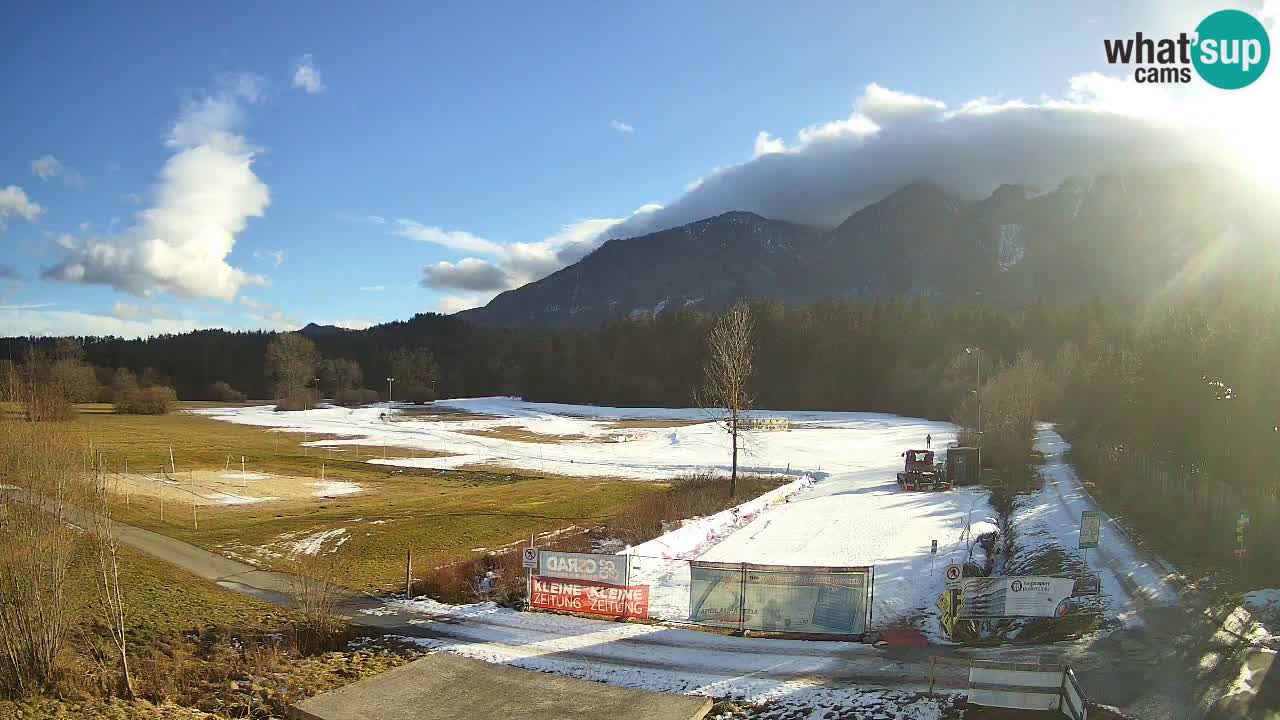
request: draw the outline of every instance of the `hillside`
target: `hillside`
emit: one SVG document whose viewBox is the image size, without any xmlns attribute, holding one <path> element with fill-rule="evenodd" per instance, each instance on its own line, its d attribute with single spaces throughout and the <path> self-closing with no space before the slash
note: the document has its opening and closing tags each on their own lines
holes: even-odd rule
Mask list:
<svg viewBox="0 0 1280 720">
<path fill-rule="evenodd" d="M 1204 285 L 1235 281 L 1247 269 L 1263 282 L 1276 277 L 1276 246 L 1259 240 L 1276 221 L 1264 198 L 1237 176 L 1211 168 L 1184 167 L 1067 181 L 1048 193 L 1006 184 L 979 202 L 966 202 L 929 183 L 913 183 L 856 212 L 838 226 L 827 230 L 764 218 L 749 212 L 732 212 L 639 237 L 610 240 L 586 258 L 547 277 L 498 296 L 485 307 L 460 312 L 461 318 L 494 327 L 593 327 L 610 318 L 686 308 L 717 312 L 739 298 L 769 298 L 792 304 L 808 304 L 824 298 L 927 298 L 944 303 L 964 302 L 1011 308 L 1039 300 L 1071 305 L 1095 297 L 1145 298 L 1157 293 L 1203 291 Z M 1190 274 L 1184 271 L 1198 258 L 1211 263 Z"/>
</svg>

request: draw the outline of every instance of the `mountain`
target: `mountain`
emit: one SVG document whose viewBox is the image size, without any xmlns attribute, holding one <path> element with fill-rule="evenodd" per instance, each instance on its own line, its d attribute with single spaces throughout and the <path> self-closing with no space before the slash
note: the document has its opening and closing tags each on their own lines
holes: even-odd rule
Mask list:
<svg viewBox="0 0 1280 720">
<path fill-rule="evenodd" d="M 299 334 L 311 337 L 317 337 L 337 335 L 337 334 L 348 331 L 348 329 L 333 325 L 322 325 L 314 323 L 309 323 L 299 330 Z"/>
<path fill-rule="evenodd" d="M 768 296 L 788 300 L 798 299 L 791 290 L 804 287 L 808 263 L 822 232 L 818 229 L 767 219 L 749 212 L 733 212 L 635 238 L 610 240 L 576 263 L 522 287 L 502 293 L 483 308 L 464 311 L 459 316 L 483 325 L 518 327 L 563 326 L 593 327 L 612 316 L 644 312 L 658 313 L 679 308 L 716 309 L 727 306 L 740 297 Z"/>
<path fill-rule="evenodd" d="M 460 317 L 482 325 L 504 327 L 593 327 L 612 317 L 690 309 L 717 312 L 741 298 L 768 298 L 803 305 L 827 298 L 927 298 L 934 302 L 1015 306 L 1039 300 L 1062 305 L 1100 297 L 1150 297 L 1203 291 L 1212 284 L 1223 288 L 1246 274 L 1262 285 L 1279 280 L 1276 235 L 1275 197 L 1259 191 L 1238 175 L 1216 168 L 1196 166 L 1132 172 L 1069 180 L 1047 193 L 1016 185 L 1002 185 L 980 202 L 964 202 L 931 183 L 915 182 L 854 213 L 836 228 L 824 229 L 769 219 L 747 212 L 732 212 L 643 236 L 611 240 L 580 261 L 531 284 L 502 293 L 484 307 L 461 312 Z"/>
</svg>

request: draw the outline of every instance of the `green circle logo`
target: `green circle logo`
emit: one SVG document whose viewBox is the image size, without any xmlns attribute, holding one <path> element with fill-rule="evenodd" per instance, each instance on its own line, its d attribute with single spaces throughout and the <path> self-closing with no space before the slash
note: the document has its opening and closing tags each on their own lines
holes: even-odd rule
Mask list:
<svg viewBox="0 0 1280 720">
<path fill-rule="evenodd" d="M 1237 10 L 1220 10 L 1206 17 L 1196 28 L 1197 38 L 1192 60 L 1199 75 L 1208 83 L 1222 89 L 1238 89 L 1248 86 L 1261 76 L 1268 63 L 1270 51 L 1268 35 L 1263 25 L 1249 13 Z"/>
</svg>

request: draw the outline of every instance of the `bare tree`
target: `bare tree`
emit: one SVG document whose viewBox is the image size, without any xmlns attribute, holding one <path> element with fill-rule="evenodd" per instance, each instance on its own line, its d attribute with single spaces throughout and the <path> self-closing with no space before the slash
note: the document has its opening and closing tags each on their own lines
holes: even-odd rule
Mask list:
<svg viewBox="0 0 1280 720">
<path fill-rule="evenodd" d="M 343 567 L 342 558 L 336 548 L 328 555 L 320 547 L 313 555 L 298 550 L 289 557 L 291 593 L 295 606 L 295 641 L 301 651 L 306 652 L 324 645 L 341 632 L 345 624 L 339 609 L 346 596 L 337 581 Z"/>
<path fill-rule="evenodd" d="M 136 697 L 129 665 L 125 599 L 120 586 L 119 542 L 112 514 L 112 503 L 101 456 L 99 456 L 94 478 L 94 509 L 92 533 L 91 537 L 98 562 L 98 588 L 100 592 L 100 607 L 115 650 L 119 657 L 121 670 L 119 692 L 121 697 L 132 700 Z"/>
<path fill-rule="evenodd" d="M 707 338 L 707 359 L 705 364 L 703 385 L 695 391 L 695 402 L 701 407 L 715 410 L 718 415 L 717 422 L 730 434 L 732 441 L 732 462 L 730 494 L 736 497 L 736 488 L 740 434 L 744 432 L 740 422 L 743 416 L 752 406 L 753 398 L 748 389 L 748 382 L 753 369 L 753 345 L 754 323 L 749 305 L 739 302 L 717 319 Z"/>
<path fill-rule="evenodd" d="M 307 387 L 313 380 L 320 358 L 319 354 L 313 342 L 303 335 L 296 333 L 283 333 L 273 338 L 268 345 L 265 359 L 268 378 L 276 398 L 288 401 L 296 401 L 297 409 L 301 409 L 302 399 L 308 391 Z"/>
<path fill-rule="evenodd" d="M 54 432 L 45 424 L 15 422 L 0 416 L 0 487 L 0 512 L 0 688 L 19 696 L 51 687 L 65 636 L 68 577 L 79 539 L 71 524 L 70 512 L 84 465 L 79 447 L 66 433 Z"/>
</svg>

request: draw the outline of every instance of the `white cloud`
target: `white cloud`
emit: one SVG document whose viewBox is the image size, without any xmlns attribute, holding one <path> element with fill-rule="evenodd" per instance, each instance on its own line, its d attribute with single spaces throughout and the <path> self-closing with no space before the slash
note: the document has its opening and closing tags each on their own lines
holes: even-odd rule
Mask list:
<svg viewBox="0 0 1280 720">
<path fill-rule="evenodd" d="M 45 276 L 66 282 L 109 285 L 142 297 L 166 291 L 182 297 L 232 300 L 245 284 L 266 284 L 266 278 L 249 274 L 226 262 L 249 218 L 262 216 L 271 199 L 269 189 L 253 172 L 252 166 L 259 151 L 235 130 L 243 120 L 242 89 L 234 88 L 186 104 L 164 143 L 175 152 L 160 170 L 158 183 L 152 188 L 150 206 L 136 213 L 134 225 L 117 235 L 64 240 L 66 255 L 61 262 L 45 271 Z"/>
<path fill-rule="evenodd" d="M 295 66 L 292 81 L 293 88 L 300 88 L 309 94 L 316 94 L 324 92 L 327 88 L 318 69 L 314 65 L 312 55 L 306 54 L 301 57 Z"/>
<path fill-rule="evenodd" d="M 400 219 L 396 221 L 397 228 L 393 234 L 420 242 L 436 244 L 457 251 L 494 255 L 500 255 L 503 251 L 499 244 L 464 231 L 454 230 L 445 230 L 439 227 L 427 226 L 410 219 Z"/>
<path fill-rule="evenodd" d="M 878 124 L 882 124 L 929 116 L 945 110 L 947 106 L 942 101 L 887 89 L 874 82 L 869 84 L 855 103 L 855 111 Z"/>
<path fill-rule="evenodd" d="M 360 286 L 358 289 L 363 292 L 384 292 L 386 288 L 384 285 L 376 285 L 374 286 Z"/>
<path fill-rule="evenodd" d="M 274 267 L 278 267 L 282 265 L 286 257 L 286 251 L 281 248 L 276 250 L 255 250 L 253 253 L 253 258 L 259 261 L 272 263 Z"/>
<path fill-rule="evenodd" d="M 350 319 L 342 319 L 320 322 L 318 324 L 325 325 L 329 325 L 350 330 L 363 330 L 376 325 L 381 324 L 382 321 L 356 318 Z"/>
<path fill-rule="evenodd" d="M 766 154 L 781 153 L 786 151 L 786 147 L 785 143 L 782 139 L 773 137 L 771 134 L 765 131 L 760 131 L 757 135 L 754 144 L 753 157 L 759 157 Z M 686 189 L 691 190 L 701 183 L 701 179 L 690 184 Z"/>
<path fill-rule="evenodd" d="M 32 223 L 36 222 L 45 211 L 43 207 L 29 199 L 25 192 L 20 186 L 10 185 L 0 190 L 0 231 L 4 231 L 7 227 L 8 219 L 14 216 L 20 217 Z"/>
<path fill-rule="evenodd" d="M 79 188 L 83 186 L 83 177 L 75 170 L 62 164 L 57 158 L 49 153 L 31 162 L 32 172 L 42 180 L 47 181 L 60 177 L 66 185 Z"/>
<path fill-rule="evenodd" d="M 292 330 L 300 328 L 303 324 L 288 316 L 284 311 L 276 308 L 268 303 L 260 301 L 242 294 L 239 299 L 241 304 L 250 310 L 243 316 L 265 329 Z"/>
<path fill-rule="evenodd" d="M 634 133 L 634 126 L 620 120 L 614 119 L 609 122 L 610 128 L 620 133 L 629 135 Z"/>
<path fill-rule="evenodd" d="M 173 314 L 164 308 L 149 304 L 142 305 L 126 303 L 121 301 L 115 301 L 110 315 L 116 318 L 128 321 L 139 321 L 170 320 L 174 319 Z"/>
<path fill-rule="evenodd" d="M 48 310 L 49 304 L 0 306 L 0 327 L 4 327 L 7 334 L 22 336 L 115 336 L 127 338 L 146 337 L 169 333 L 181 333 L 206 326 L 186 319 L 153 318 L 149 319 L 126 319 L 112 315 L 89 313 L 76 310 Z"/>
<path fill-rule="evenodd" d="M 482 306 L 491 300 L 496 293 L 488 294 L 448 295 L 441 297 L 437 305 L 438 312 L 450 314 L 468 309 Z"/>
<path fill-rule="evenodd" d="M 427 288 L 465 292 L 441 298 L 441 308 L 462 306 L 471 307 L 485 303 L 498 292 L 523 285 L 543 277 L 579 260 L 597 247 L 607 236 L 610 230 L 633 218 L 646 216 L 662 209 L 661 205 L 651 203 L 640 207 L 627 218 L 589 218 L 563 226 L 559 232 L 540 241 L 512 243 L 504 246 L 494 243 L 490 254 L 495 260 L 468 257 L 456 262 L 440 262 L 424 267 L 421 285 Z"/>
<path fill-rule="evenodd" d="M 421 283 L 424 287 L 440 289 L 455 289 L 480 292 L 505 289 L 510 286 L 511 279 L 503 268 L 484 260 L 468 257 L 455 263 L 443 261 L 425 267 Z"/>
<path fill-rule="evenodd" d="M 949 107 L 938 100 L 891 90 L 874 83 L 867 86 L 845 118 L 811 124 L 799 130 L 791 143 L 762 132 L 754 138 L 751 161 L 719 169 L 687 186 L 685 194 L 659 211 L 631 218 L 607 231 L 613 237 L 635 236 L 736 210 L 748 210 L 770 218 L 823 226 L 834 226 L 857 210 L 916 180 L 929 180 L 962 198 L 978 199 L 1005 182 L 1050 188 L 1067 178 L 1137 167 L 1165 167 L 1188 162 L 1227 163 L 1246 169 L 1267 185 L 1280 189 L 1280 147 L 1268 125 L 1280 109 L 1280 75 L 1264 76 L 1247 89 L 1225 93 L 1201 83 L 1183 87 L 1147 85 L 1097 74 L 1074 76 L 1059 97 L 975 99 Z"/>
</svg>

